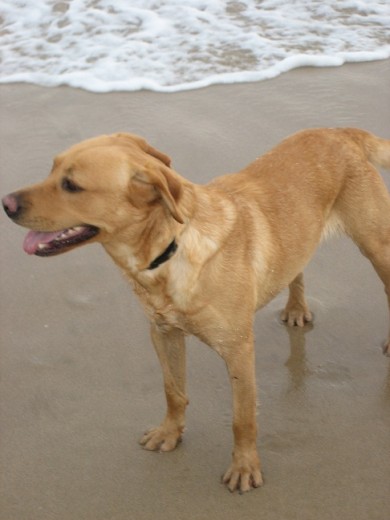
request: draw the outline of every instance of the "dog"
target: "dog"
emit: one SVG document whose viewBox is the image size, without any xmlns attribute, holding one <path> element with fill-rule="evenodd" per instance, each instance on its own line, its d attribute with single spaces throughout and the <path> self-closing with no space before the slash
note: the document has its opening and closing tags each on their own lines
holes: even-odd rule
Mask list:
<svg viewBox="0 0 390 520">
<path fill-rule="evenodd" d="M 256 398 L 253 323 L 255 311 L 267 304 L 285 287 L 289 287 L 289 297 L 281 318 L 289 325 L 301 327 L 313 319 L 304 296 L 303 271 L 321 240 L 337 230 L 351 237 L 372 264 L 384 285 L 390 307 L 390 195 L 374 164 L 390 169 L 390 142 L 359 129 L 337 128 L 303 130 L 291 136 L 239 172 L 218 177 L 206 185 L 197 185 L 185 179 L 172 169 L 170 158 L 136 135 L 121 133 L 93 138 L 75 145 L 56 157 L 50 175 L 42 182 L 7 195 L 2 200 L 5 211 L 14 222 L 31 230 L 25 238 L 24 248 L 27 253 L 45 257 L 63 253 L 88 243 L 99 242 L 128 278 L 151 323 L 151 337 L 162 368 L 167 405 L 166 417 L 161 424 L 144 435 L 140 442 L 148 450 L 172 451 L 181 439 L 184 428 L 187 399 L 185 387 L 185 335 L 193 334 L 217 352 L 225 361 L 232 386 L 234 447 L 232 462 L 222 479 L 230 491 L 246 492 L 263 484 L 256 442 Z M 390 353 L 390 331 L 383 351 Z"/>
</svg>

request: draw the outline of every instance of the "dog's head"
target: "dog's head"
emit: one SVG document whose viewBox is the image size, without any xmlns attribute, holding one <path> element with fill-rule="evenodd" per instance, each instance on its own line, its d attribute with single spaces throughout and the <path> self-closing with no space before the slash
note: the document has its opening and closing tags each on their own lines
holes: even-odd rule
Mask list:
<svg viewBox="0 0 390 520">
<path fill-rule="evenodd" d="M 55 157 L 51 174 L 42 182 L 7 195 L 2 200 L 7 215 L 16 223 L 31 230 L 24 241 L 24 248 L 27 253 L 42 256 L 49 256 L 63 253 L 87 242 L 97 241 L 102 242 L 124 229 L 139 228 L 157 210 L 181 223 L 183 219 L 179 206 L 182 188 L 180 177 L 170 167 L 170 158 L 152 147 L 140 137 L 130 134 L 116 134 L 85 140 Z"/>
</svg>

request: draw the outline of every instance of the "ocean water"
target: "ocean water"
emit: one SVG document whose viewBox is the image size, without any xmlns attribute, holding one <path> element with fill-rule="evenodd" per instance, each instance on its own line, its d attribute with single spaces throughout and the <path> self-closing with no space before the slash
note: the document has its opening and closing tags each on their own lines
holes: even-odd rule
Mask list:
<svg viewBox="0 0 390 520">
<path fill-rule="evenodd" d="M 390 0 L 234 0 L 230 1 L 210 0 L 0 0 L 0 82 L 29 82 L 46 86 L 68 85 L 98 92 L 147 89 L 168 92 L 204 87 L 212 84 L 264 80 L 300 66 L 338 66 L 346 63 L 390 58 Z"/>
</svg>

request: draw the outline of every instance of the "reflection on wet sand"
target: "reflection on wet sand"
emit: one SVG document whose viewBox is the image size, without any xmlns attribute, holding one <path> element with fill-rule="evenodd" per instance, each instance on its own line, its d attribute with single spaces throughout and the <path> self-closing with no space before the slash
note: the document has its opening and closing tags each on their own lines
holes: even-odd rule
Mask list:
<svg viewBox="0 0 390 520">
<path fill-rule="evenodd" d="M 313 323 L 309 323 L 302 327 L 291 327 L 285 324 L 283 326 L 287 333 L 289 339 L 290 349 L 290 354 L 285 364 L 289 371 L 290 383 L 289 391 L 304 388 L 306 378 L 310 373 L 306 351 L 306 340 L 305 335 L 314 329 Z"/>
</svg>

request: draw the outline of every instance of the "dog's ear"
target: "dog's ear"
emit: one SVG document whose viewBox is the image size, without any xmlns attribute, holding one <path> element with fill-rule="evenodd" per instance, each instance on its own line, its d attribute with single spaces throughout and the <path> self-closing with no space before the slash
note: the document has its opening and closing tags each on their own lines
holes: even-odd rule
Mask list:
<svg viewBox="0 0 390 520">
<path fill-rule="evenodd" d="M 146 142 L 145 143 L 145 147 L 143 148 L 145 152 L 154 157 L 160 161 L 165 165 L 169 167 L 171 166 L 171 158 L 162 152 L 156 149 L 150 145 Z"/>
<path fill-rule="evenodd" d="M 121 142 L 126 145 L 133 147 L 135 143 L 142 151 L 148 154 L 162 162 L 165 165 L 169 167 L 171 164 L 171 158 L 167 155 L 151 146 L 146 140 L 139 136 L 134 134 L 124 133 L 118 133 L 113 135 L 116 140 Z"/>
<path fill-rule="evenodd" d="M 151 146 L 147 141 L 138 135 L 125 133 L 119 133 L 112 136 L 113 138 L 127 149 L 131 158 L 136 148 L 146 154 L 146 162 L 143 157 L 140 162 L 141 166 L 132 177 L 131 181 L 132 185 L 131 195 L 132 203 L 136 206 L 140 204 L 152 202 L 156 200 L 161 199 L 175 219 L 180 223 L 184 223 L 183 217 L 178 207 L 178 203 L 181 196 L 182 186 L 180 179 L 169 167 L 171 163 L 170 157 Z M 147 156 L 151 156 L 148 161 Z"/>
<path fill-rule="evenodd" d="M 179 178 L 167 167 L 162 165 L 163 166 L 157 168 L 153 163 L 153 166 L 146 165 L 141 171 L 136 172 L 132 179 L 133 182 L 137 183 L 147 189 L 149 202 L 161 198 L 175 220 L 183 225 L 184 219 L 178 205 L 182 192 L 182 185 Z"/>
</svg>

